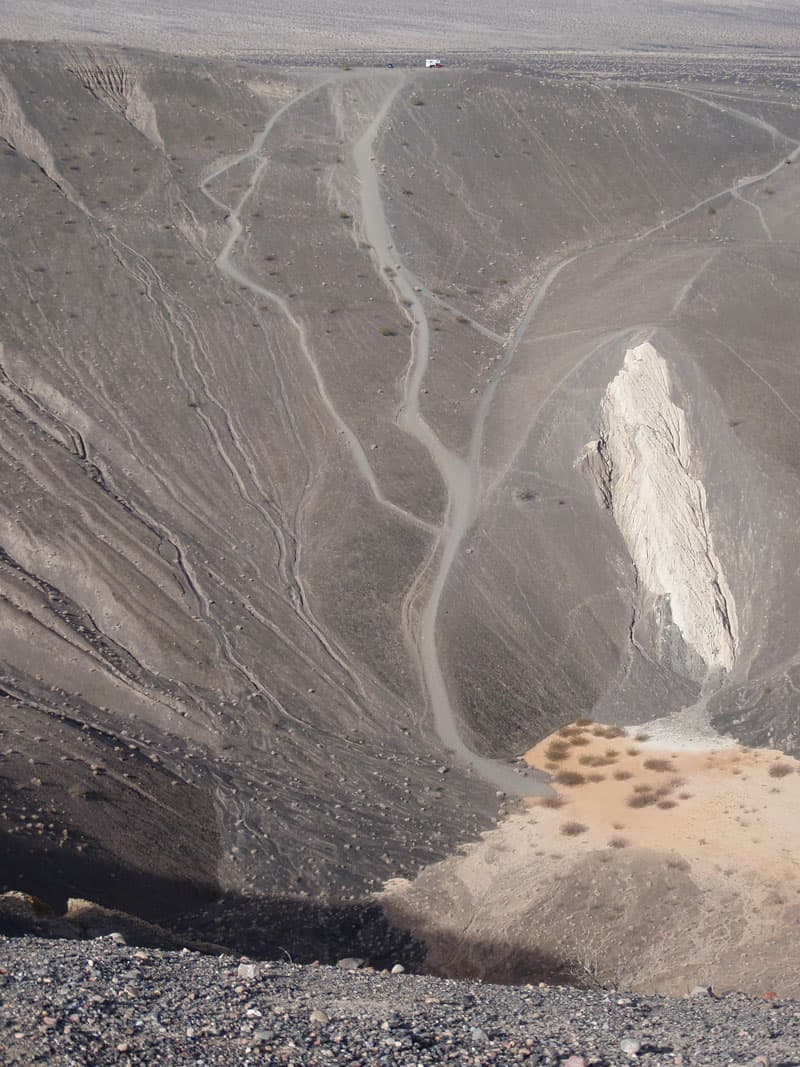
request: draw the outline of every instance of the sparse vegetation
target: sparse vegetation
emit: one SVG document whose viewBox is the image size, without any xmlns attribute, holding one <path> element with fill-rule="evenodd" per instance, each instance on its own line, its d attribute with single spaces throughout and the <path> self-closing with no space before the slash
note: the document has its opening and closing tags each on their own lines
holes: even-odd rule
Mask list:
<svg viewBox="0 0 800 1067">
<path fill-rule="evenodd" d="M 657 806 L 659 809 L 666 810 L 671 809 L 677 806 L 677 802 L 675 800 L 667 798 L 663 798 L 657 802 Z"/>
<path fill-rule="evenodd" d="M 352 215 L 348 212 L 343 210 L 339 212 L 339 218 L 343 220 L 348 220 L 352 219 Z"/>
<path fill-rule="evenodd" d="M 620 849 L 628 847 L 630 843 L 627 839 L 621 836 L 614 836 L 608 840 L 608 847 L 616 849 Z"/>
<path fill-rule="evenodd" d="M 590 738 L 580 733 L 576 733 L 569 738 L 569 744 L 572 746 L 584 746 L 590 744 Z"/>
<path fill-rule="evenodd" d="M 600 724 L 595 726 L 592 732 L 595 736 L 610 739 L 621 737 L 625 735 L 625 730 L 617 724 L 604 725 Z"/>
<path fill-rule="evenodd" d="M 647 769 L 658 773 L 662 773 L 674 770 L 674 765 L 669 759 L 659 758 L 649 758 L 644 761 L 643 766 Z"/>
<path fill-rule="evenodd" d="M 545 757 L 549 760 L 555 762 L 559 762 L 567 758 L 569 750 L 565 743 L 553 740 L 548 746 L 545 752 Z"/>
<path fill-rule="evenodd" d="M 578 727 L 583 727 L 592 725 L 594 720 L 589 717 L 585 716 L 579 716 L 575 721 L 574 725 Z"/>
<path fill-rule="evenodd" d="M 561 794 L 555 793 L 541 798 L 539 804 L 544 807 L 555 810 L 564 806 L 568 802 Z"/>
<path fill-rule="evenodd" d="M 618 769 L 613 772 L 613 776 L 616 780 L 621 781 L 628 780 L 634 776 L 630 771 L 623 769 Z"/>
<path fill-rule="evenodd" d="M 636 809 L 645 807 L 656 803 L 656 795 L 652 792 L 635 792 L 628 797 L 626 802 L 627 806 Z"/>
<path fill-rule="evenodd" d="M 590 754 L 586 754 L 579 757 L 578 763 L 587 766 L 599 767 L 611 765 L 615 762 L 615 759 L 597 755 Z"/>
<path fill-rule="evenodd" d="M 768 771 L 768 773 L 771 777 L 780 778 L 793 773 L 793 768 L 791 764 L 784 762 L 776 762 L 771 765 Z"/>
<path fill-rule="evenodd" d="M 560 832 L 565 836 L 577 836 L 587 831 L 588 827 L 580 822 L 572 820 L 561 825 Z"/>
<path fill-rule="evenodd" d="M 380 327 L 379 332 L 382 336 L 387 337 L 397 336 L 397 331 L 392 328 L 387 326 L 382 326 L 384 327 Z"/>
<path fill-rule="evenodd" d="M 586 777 L 582 774 L 576 771 L 568 770 L 562 770 L 555 775 L 555 781 L 559 784 L 571 787 L 582 785 L 586 783 Z"/>
</svg>

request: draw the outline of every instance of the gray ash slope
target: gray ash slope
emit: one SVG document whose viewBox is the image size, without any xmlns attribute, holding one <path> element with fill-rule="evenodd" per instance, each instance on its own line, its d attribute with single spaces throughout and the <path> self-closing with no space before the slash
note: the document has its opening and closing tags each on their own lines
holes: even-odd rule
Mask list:
<svg viewBox="0 0 800 1067">
<path fill-rule="evenodd" d="M 446 1063 L 559 1065 L 564 1063 L 617 1067 L 631 1063 L 701 1065 L 708 1067 L 752 1063 L 790 1066 L 800 1062 L 800 1014 L 796 1002 L 752 999 L 739 995 L 674 999 L 548 987 L 513 988 L 430 978 L 294 966 L 284 963 L 249 965 L 231 957 L 132 949 L 106 938 L 83 944 L 0 939 L 0 1050 L 4 1064 L 99 1064 L 352 1064 L 409 1065 Z"/>
<path fill-rule="evenodd" d="M 796 748 L 791 694 L 798 660 L 793 625 L 800 579 L 790 565 L 800 507 L 797 466 L 798 196 L 800 125 L 791 64 L 737 85 L 627 82 L 624 78 L 549 78 L 457 71 L 284 71 L 135 52 L 4 43 L 0 51 L 4 282 L 0 387 L 2 464 L 2 824 L 8 883 L 58 902 L 102 888 L 103 903 L 158 916 L 189 910 L 223 892 L 354 896 L 439 856 L 492 822 L 496 791 L 452 757 L 433 726 L 430 657 L 441 670 L 454 718 L 476 751 L 507 758 L 591 706 L 633 722 L 696 700 L 701 682 L 669 620 L 655 627 L 619 530 L 574 462 L 597 431 L 601 399 L 629 347 L 647 334 L 670 365 L 674 393 L 688 417 L 720 555 L 737 603 L 742 649 L 712 708 L 724 725 L 734 708 L 749 709 L 774 743 Z"/>
</svg>

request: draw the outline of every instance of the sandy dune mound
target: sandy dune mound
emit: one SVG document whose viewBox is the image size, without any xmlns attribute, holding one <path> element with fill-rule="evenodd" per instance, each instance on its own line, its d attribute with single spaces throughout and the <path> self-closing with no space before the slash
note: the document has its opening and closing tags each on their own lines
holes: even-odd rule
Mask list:
<svg viewBox="0 0 800 1067">
<path fill-rule="evenodd" d="M 526 755 L 530 763 L 553 773 L 554 795 L 529 803 L 461 855 L 426 870 L 414 883 L 391 883 L 384 898 L 389 912 L 429 943 L 428 965 L 438 972 L 503 980 L 554 978 L 682 995 L 698 984 L 799 996 L 800 949 L 794 937 L 800 915 L 800 831 L 796 817 L 800 796 L 799 762 L 776 751 L 731 745 L 716 749 L 656 748 L 642 733 L 580 722 L 551 735 Z"/>
</svg>

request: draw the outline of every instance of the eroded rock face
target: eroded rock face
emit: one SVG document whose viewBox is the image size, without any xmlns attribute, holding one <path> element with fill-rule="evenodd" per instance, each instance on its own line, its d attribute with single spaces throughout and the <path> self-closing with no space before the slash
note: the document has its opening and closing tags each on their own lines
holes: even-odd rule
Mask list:
<svg viewBox="0 0 800 1067">
<path fill-rule="evenodd" d="M 651 343 L 646 342 L 627 350 L 623 367 L 609 385 L 601 405 L 600 438 L 586 445 L 583 459 L 597 486 L 599 498 L 612 512 L 635 565 L 640 585 L 653 596 L 668 598 L 671 617 L 685 641 L 709 668 L 732 669 L 737 649 L 738 627 L 734 600 L 713 543 L 704 485 L 693 472 L 692 453 L 686 414 L 670 397 L 670 377 L 666 362 Z"/>
</svg>

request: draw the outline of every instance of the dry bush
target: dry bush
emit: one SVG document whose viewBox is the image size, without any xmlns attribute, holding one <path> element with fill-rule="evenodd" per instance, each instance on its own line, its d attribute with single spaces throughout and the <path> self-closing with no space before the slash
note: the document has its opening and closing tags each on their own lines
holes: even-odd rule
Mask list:
<svg viewBox="0 0 800 1067">
<path fill-rule="evenodd" d="M 558 735 L 564 738 L 570 737 L 577 732 L 575 726 L 564 726 L 558 730 Z"/>
<path fill-rule="evenodd" d="M 650 739 L 650 735 L 646 733 L 639 733 L 634 736 L 634 740 L 642 743 L 647 741 Z"/>
<path fill-rule="evenodd" d="M 595 736 L 610 739 L 625 736 L 625 730 L 617 724 L 610 724 L 608 725 L 599 725 L 594 728 L 593 733 Z"/>
<path fill-rule="evenodd" d="M 591 783 L 597 783 L 601 782 L 605 780 L 605 775 L 595 772 L 587 775 L 587 780 Z"/>
<path fill-rule="evenodd" d="M 577 836 L 587 831 L 588 827 L 585 825 L 577 821 L 569 821 L 561 825 L 560 831 L 562 835 L 569 836 Z"/>
<path fill-rule="evenodd" d="M 558 762 L 566 759 L 569 753 L 568 745 L 563 742 L 553 740 L 545 751 L 545 756 L 549 761 Z"/>
<path fill-rule="evenodd" d="M 627 755 L 634 757 L 640 754 L 640 749 L 633 747 L 631 747 L 626 750 Z"/>
<path fill-rule="evenodd" d="M 641 808 L 652 805 L 656 802 L 656 797 L 654 793 L 650 792 L 635 792 L 628 797 L 626 804 L 632 808 Z"/>
<path fill-rule="evenodd" d="M 668 783 L 671 788 L 677 788 L 681 786 L 686 784 L 686 779 L 678 775 L 676 775 L 669 779 Z"/>
<path fill-rule="evenodd" d="M 561 785 L 570 786 L 576 786 L 584 784 L 586 780 L 585 776 L 579 772 L 568 770 L 561 770 L 555 777 L 555 781 Z"/>
<path fill-rule="evenodd" d="M 605 758 L 610 760 L 618 758 L 620 754 L 619 751 L 613 748 L 607 748 L 604 754 Z"/>
<path fill-rule="evenodd" d="M 567 802 L 565 798 L 559 794 L 555 793 L 540 798 L 539 803 L 542 806 L 551 809 L 558 809 L 564 806 Z"/>
<path fill-rule="evenodd" d="M 633 777 L 632 772 L 623 769 L 619 769 L 613 772 L 613 776 L 616 780 L 623 781 L 628 780 Z"/>
<path fill-rule="evenodd" d="M 616 836 L 609 839 L 608 846 L 615 849 L 621 849 L 629 846 L 630 842 L 625 838 L 621 836 Z"/>
<path fill-rule="evenodd" d="M 679 870 L 687 870 L 691 869 L 691 865 L 685 858 L 678 856 L 668 858 L 666 864 L 668 868 Z"/>
<path fill-rule="evenodd" d="M 569 739 L 569 744 L 573 746 L 584 746 L 590 744 L 590 739 L 586 737 L 582 734 L 576 734 Z"/>
<path fill-rule="evenodd" d="M 592 725 L 594 720 L 589 717 L 581 716 L 575 719 L 575 726 L 588 726 Z"/>
<path fill-rule="evenodd" d="M 677 806 L 677 802 L 674 800 L 666 798 L 658 800 L 657 805 L 659 809 L 666 810 L 671 809 Z"/>
<path fill-rule="evenodd" d="M 578 762 L 585 766 L 601 767 L 613 764 L 616 760 L 601 756 L 592 754 L 586 754 L 579 757 Z"/>
<path fill-rule="evenodd" d="M 687 800 L 691 798 L 692 795 L 688 792 L 685 791 L 678 794 L 679 799 L 683 800 Z"/>
<path fill-rule="evenodd" d="M 654 788 L 651 784 L 647 783 L 641 783 L 634 786 L 634 792 L 639 793 L 653 793 L 655 792 Z"/>
<path fill-rule="evenodd" d="M 792 765 L 785 762 L 776 762 L 771 765 L 768 771 L 769 775 L 776 778 L 780 778 L 792 773 L 794 769 Z"/>
<path fill-rule="evenodd" d="M 646 769 L 660 773 L 666 772 L 674 770 L 674 766 L 669 759 L 657 758 L 649 758 L 644 761 L 643 765 Z"/>
</svg>

